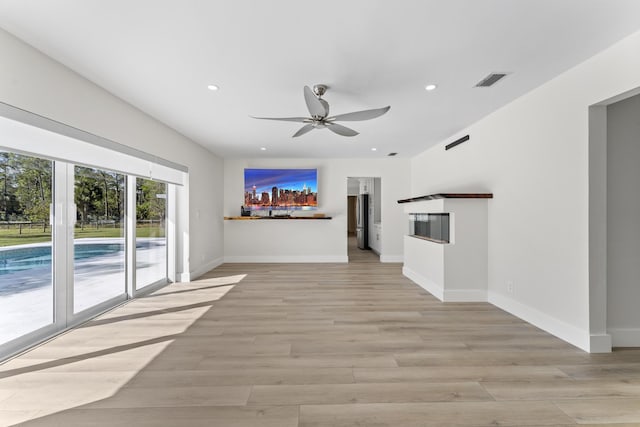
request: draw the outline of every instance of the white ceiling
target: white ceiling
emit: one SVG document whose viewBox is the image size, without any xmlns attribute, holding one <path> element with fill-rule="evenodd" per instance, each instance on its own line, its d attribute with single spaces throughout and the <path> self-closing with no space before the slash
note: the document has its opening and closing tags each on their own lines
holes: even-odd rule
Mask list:
<svg viewBox="0 0 640 427">
<path fill-rule="evenodd" d="M 331 0 L 312 2 L 300 0 L 0 0 L 0 26 L 101 86 L 223 157 L 382 157 L 391 151 L 409 157 L 452 135 L 510 101 L 640 29 L 640 0 Z M 302 86 L 325 83 L 331 87 L 325 96 L 335 114 L 392 105 L 389 113 L 372 121 L 344 123 L 362 133 L 354 138 L 341 137 L 324 129 L 292 139 L 291 135 L 301 126 L 297 123 L 254 120 L 248 116 L 307 116 Z M 473 88 L 476 83 L 492 71 L 512 73 L 492 88 Z M 427 83 L 437 83 L 438 89 L 429 93 L 423 89 Z M 205 89 L 210 82 L 221 86 L 217 93 Z"/>
</svg>

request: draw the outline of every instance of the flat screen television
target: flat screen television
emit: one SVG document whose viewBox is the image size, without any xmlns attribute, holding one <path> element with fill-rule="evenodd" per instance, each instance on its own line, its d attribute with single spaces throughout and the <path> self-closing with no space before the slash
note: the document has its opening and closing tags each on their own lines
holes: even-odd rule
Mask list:
<svg viewBox="0 0 640 427">
<path fill-rule="evenodd" d="M 244 206 L 251 210 L 310 210 L 317 209 L 318 203 L 317 180 L 317 169 L 259 169 L 245 168 L 244 173 Z"/>
</svg>

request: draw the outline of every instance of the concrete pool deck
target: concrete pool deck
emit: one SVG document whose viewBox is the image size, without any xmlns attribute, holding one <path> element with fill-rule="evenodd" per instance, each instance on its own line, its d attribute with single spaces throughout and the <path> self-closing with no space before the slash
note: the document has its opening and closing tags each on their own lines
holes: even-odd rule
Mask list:
<svg viewBox="0 0 640 427">
<path fill-rule="evenodd" d="M 5 295 L 0 295 L 0 344 L 4 343 L 52 323 L 53 319 L 53 288 L 51 282 L 51 264 L 0 275 L 0 283 L 25 283 L 24 290 Z M 115 253 L 76 260 L 74 264 L 74 312 L 79 312 L 125 292 L 124 249 Z M 166 240 L 162 238 L 137 238 L 137 264 L 136 275 L 138 283 L 151 284 L 166 276 L 166 263 L 155 263 L 154 260 L 162 259 L 166 261 Z M 103 244 L 124 243 L 124 238 L 88 238 L 75 240 L 77 244 Z M 51 243 L 19 245 L 8 247 L 14 249 L 47 246 Z"/>
</svg>

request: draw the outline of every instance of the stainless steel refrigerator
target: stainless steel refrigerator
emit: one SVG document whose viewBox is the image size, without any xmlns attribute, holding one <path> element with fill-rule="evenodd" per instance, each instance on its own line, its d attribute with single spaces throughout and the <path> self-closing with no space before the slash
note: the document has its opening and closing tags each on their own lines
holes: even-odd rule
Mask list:
<svg viewBox="0 0 640 427">
<path fill-rule="evenodd" d="M 367 194 L 358 195 L 357 200 L 356 208 L 357 222 L 356 230 L 357 244 L 358 248 L 363 249 L 369 249 L 368 242 L 368 196 Z"/>
</svg>

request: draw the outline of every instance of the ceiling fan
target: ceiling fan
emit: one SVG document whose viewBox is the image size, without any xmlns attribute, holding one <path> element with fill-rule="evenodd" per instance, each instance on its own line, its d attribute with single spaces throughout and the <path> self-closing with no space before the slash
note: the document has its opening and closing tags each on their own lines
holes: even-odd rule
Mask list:
<svg viewBox="0 0 640 427">
<path fill-rule="evenodd" d="M 339 135 L 351 137 L 358 135 L 357 131 L 336 123 L 336 121 L 359 121 L 368 120 L 379 117 L 389 111 L 390 105 L 382 108 L 366 110 L 343 114 L 329 117 L 329 104 L 322 97 L 329 87 L 322 84 L 314 85 L 313 90 L 304 85 L 304 98 L 311 117 L 289 117 L 281 118 L 259 117 L 250 116 L 256 119 L 287 121 L 305 123 L 305 125 L 296 132 L 292 137 L 298 137 L 309 132 L 314 129 L 319 129 L 326 128 Z"/>
</svg>

